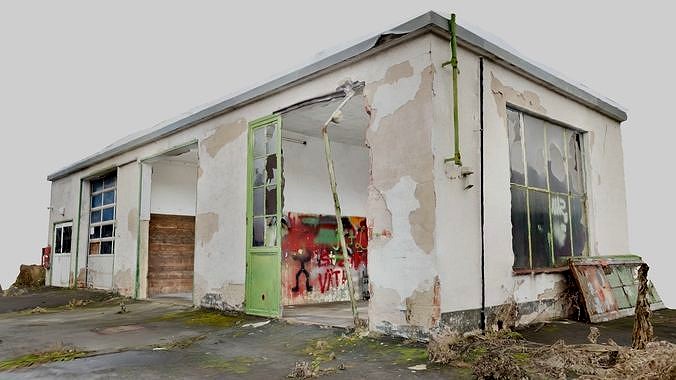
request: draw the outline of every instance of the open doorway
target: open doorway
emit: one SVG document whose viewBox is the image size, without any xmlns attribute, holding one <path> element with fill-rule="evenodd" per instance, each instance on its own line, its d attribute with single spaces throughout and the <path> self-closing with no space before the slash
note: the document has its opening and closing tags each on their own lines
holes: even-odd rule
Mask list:
<svg viewBox="0 0 676 380">
<path fill-rule="evenodd" d="M 342 213 L 342 220 L 350 261 L 348 265 L 342 258 L 336 227 L 335 209 L 329 182 L 324 146 L 321 132 L 322 126 L 344 99 L 344 93 L 338 93 L 292 106 L 280 112 L 282 120 L 283 196 L 281 255 L 281 291 L 282 317 L 300 322 L 339 326 L 352 326 L 352 315 L 348 289 L 346 270 L 351 271 L 359 307 L 360 319 L 367 319 L 369 293 L 368 280 L 368 233 L 366 216 L 369 176 L 369 151 L 365 143 L 365 135 L 369 119 L 364 107 L 363 96 L 358 95 L 349 100 L 342 109 L 342 122 L 329 126 L 329 133 Z"/>
<path fill-rule="evenodd" d="M 150 180 L 144 185 L 150 188 L 149 222 L 148 233 L 147 297 L 168 297 L 192 300 L 193 296 L 195 237 L 196 195 L 198 171 L 198 162 L 197 143 L 176 149 L 145 161 L 144 164 L 151 168 Z"/>
</svg>

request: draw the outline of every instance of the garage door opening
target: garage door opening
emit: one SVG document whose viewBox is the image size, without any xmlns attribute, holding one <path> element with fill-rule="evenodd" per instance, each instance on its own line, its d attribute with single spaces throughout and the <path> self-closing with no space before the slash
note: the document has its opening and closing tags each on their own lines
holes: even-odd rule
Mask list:
<svg viewBox="0 0 676 380">
<path fill-rule="evenodd" d="M 192 300 L 193 296 L 195 237 L 196 191 L 198 172 L 198 163 L 197 144 L 192 144 L 143 162 L 151 167 L 150 182 L 144 186 L 150 186 L 150 214 L 148 235 L 147 297 L 168 297 Z"/>
<path fill-rule="evenodd" d="M 342 213 L 342 222 L 348 250 L 349 260 L 342 259 L 332 194 L 330 186 L 321 129 L 325 122 L 344 99 L 343 91 L 299 104 L 282 111 L 283 200 L 281 258 L 282 317 L 300 322 L 347 327 L 354 323 L 349 298 L 346 270 L 351 271 L 361 319 L 367 319 L 369 293 L 368 278 L 368 232 L 366 216 L 369 176 L 369 150 L 365 143 L 365 135 L 369 120 L 363 96 L 358 95 L 349 100 L 342 109 L 342 122 L 329 126 L 329 133 Z"/>
</svg>

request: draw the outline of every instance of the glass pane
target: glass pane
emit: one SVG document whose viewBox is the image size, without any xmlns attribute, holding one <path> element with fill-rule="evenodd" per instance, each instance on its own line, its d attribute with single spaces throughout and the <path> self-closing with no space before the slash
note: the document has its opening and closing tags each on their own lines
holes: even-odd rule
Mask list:
<svg viewBox="0 0 676 380">
<path fill-rule="evenodd" d="M 254 136 L 254 156 L 256 157 L 265 156 L 266 154 L 265 128 L 261 127 L 254 130 L 253 134 Z"/>
<path fill-rule="evenodd" d="M 100 253 L 100 243 L 98 242 L 91 242 L 89 248 L 89 254 L 92 255 L 96 255 Z"/>
<path fill-rule="evenodd" d="M 100 253 L 103 254 L 112 254 L 113 250 L 113 242 L 111 241 L 105 241 L 100 243 L 101 245 L 101 249 Z"/>
<path fill-rule="evenodd" d="M 114 207 L 110 207 L 102 210 L 102 221 L 109 221 L 114 220 Z"/>
<path fill-rule="evenodd" d="M 115 191 L 113 190 L 114 191 L 110 191 L 103 193 L 103 205 L 111 204 L 115 202 Z"/>
<path fill-rule="evenodd" d="M 255 188 L 253 191 L 253 215 L 256 216 L 264 215 L 265 193 L 265 188 Z"/>
<path fill-rule="evenodd" d="M 104 188 L 108 189 L 109 188 L 115 187 L 116 183 L 116 177 L 117 176 L 114 175 L 104 178 Z"/>
<path fill-rule="evenodd" d="M 527 169 L 528 185 L 532 187 L 536 187 L 546 189 L 546 169 L 544 143 L 544 121 L 525 114 L 523 116 L 524 126 L 525 144 Z"/>
<path fill-rule="evenodd" d="M 266 159 L 264 158 L 254 159 L 254 173 L 253 186 L 261 186 L 265 184 L 265 177 L 266 179 L 265 169 Z"/>
<path fill-rule="evenodd" d="M 90 227 L 90 239 L 96 239 L 100 238 L 100 231 L 101 227 L 100 226 Z"/>
<path fill-rule="evenodd" d="M 91 206 L 92 208 L 99 207 L 102 205 L 102 194 L 97 194 L 99 195 L 92 196 L 91 202 Z"/>
<path fill-rule="evenodd" d="M 90 223 L 97 223 L 101 221 L 101 212 L 102 211 L 99 210 L 91 212 L 90 219 Z"/>
<path fill-rule="evenodd" d="M 72 227 L 73 226 L 67 226 L 63 228 L 62 250 L 60 251 L 63 253 L 70 253 L 71 251 L 72 228 Z"/>
<path fill-rule="evenodd" d="M 277 212 L 277 201 L 276 186 L 271 186 L 267 187 L 266 195 L 265 210 L 266 215 L 275 215 Z"/>
<path fill-rule="evenodd" d="M 266 225 L 265 232 L 265 246 L 269 247 L 273 247 L 277 245 L 277 220 L 276 215 L 272 217 L 267 217 L 265 220 Z"/>
<path fill-rule="evenodd" d="M 106 237 L 112 237 L 113 235 L 113 224 L 109 224 L 101 226 L 101 237 L 105 238 Z"/>
<path fill-rule="evenodd" d="M 267 157 L 266 164 L 266 185 L 272 185 L 276 184 L 277 172 L 277 155 L 271 155 Z"/>
<path fill-rule="evenodd" d="M 529 190 L 529 197 L 531 233 L 531 248 L 533 268 L 542 268 L 551 266 L 550 233 L 549 208 L 549 198 L 548 194 L 540 191 Z"/>
<path fill-rule="evenodd" d="M 263 218 L 253 218 L 253 237 L 252 246 L 257 247 L 263 246 L 264 244 L 265 222 Z"/>
<path fill-rule="evenodd" d="M 62 229 L 60 228 L 56 228 L 55 233 L 55 243 L 54 252 L 57 253 L 61 253 L 62 239 Z"/>
<path fill-rule="evenodd" d="M 570 131 L 568 138 L 568 168 L 570 180 L 570 192 L 577 194 L 581 194 L 584 192 L 583 187 L 583 174 L 582 163 L 581 140 L 580 134 Z"/>
<path fill-rule="evenodd" d="M 578 197 L 571 197 L 571 222 L 573 242 L 573 255 L 578 256 L 587 254 L 587 231 L 586 218 L 584 210 L 584 202 L 582 198 Z"/>
<path fill-rule="evenodd" d="M 525 184 L 524 166 L 522 144 L 522 139 L 519 112 L 507 109 L 507 120 L 510 155 L 511 177 L 511 183 Z"/>
<path fill-rule="evenodd" d="M 570 232 L 569 213 L 568 196 L 566 196 L 555 194 L 551 194 L 552 233 L 554 254 L 555 258 L 567 256 L 571 256 L 571 245 Z"/>
<path fill-rule="evenodd" d="M 565 161 L 565 150 L 564 129 L 558 126 L 547 123 L 548 156 L 549 178 L 550 191 L 568 193 L 566 168 Z"/>
<path fill-rule="evenodd" d="M 103 179 L 99 179 L 91 181 L 91 189 L 92 193 L 99 191 L 103 189 Z"/>
<path fill-rule="evenodd" d="M 512 185 L 511 191 L 512 197 L 512 209 L 511 213 L 512 231 L 512 243 L 514 255 L 514 268 L 528 268 L 530 265 L 528 239 L 528 226 L 526 200 L 526 190 Z"/>
<path fill-rule="evenodd" d="M 266 128 L 267 155 L 278 153 L 276 147 L 277 145 L 277 135 L 276 137 L 277 129 L 277 123 L 270 124 Z"/>
</svg>

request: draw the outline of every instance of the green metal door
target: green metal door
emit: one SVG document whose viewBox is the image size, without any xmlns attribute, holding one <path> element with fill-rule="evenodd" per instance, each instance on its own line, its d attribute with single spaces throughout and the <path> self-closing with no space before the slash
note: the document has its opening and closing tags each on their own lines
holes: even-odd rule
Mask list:
<svg viewBox="0 0 676 380">
<path fill-rule="evenodd" d="M 246 313 L 272 317 L 280 317 L 281 279 L 281 130 L 281 116 L 273 115 L 252 121 L 249 125 L 248 144 L 247 226 L 246 279 Z"/>
</svg>

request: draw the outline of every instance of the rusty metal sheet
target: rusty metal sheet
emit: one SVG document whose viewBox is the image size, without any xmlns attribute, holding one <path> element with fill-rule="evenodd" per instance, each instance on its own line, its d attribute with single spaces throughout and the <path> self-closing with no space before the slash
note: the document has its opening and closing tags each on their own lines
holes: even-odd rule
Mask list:
<svg viewBox="0 0 676 380">
<path fill-rule="evenodd" d="M 636 302 L 638 284 L 636 275 L 638 266 L 643 262 L 639 256 L 626 255 L 620 256 L 572 257 L 569 261 L 571 272 L 584 301 L 586 311 L 591 322 L 601 322 L 633 315 Z M 648 297 L 652 310 L 665 308 L 651 282 Z"/>
</svg>

